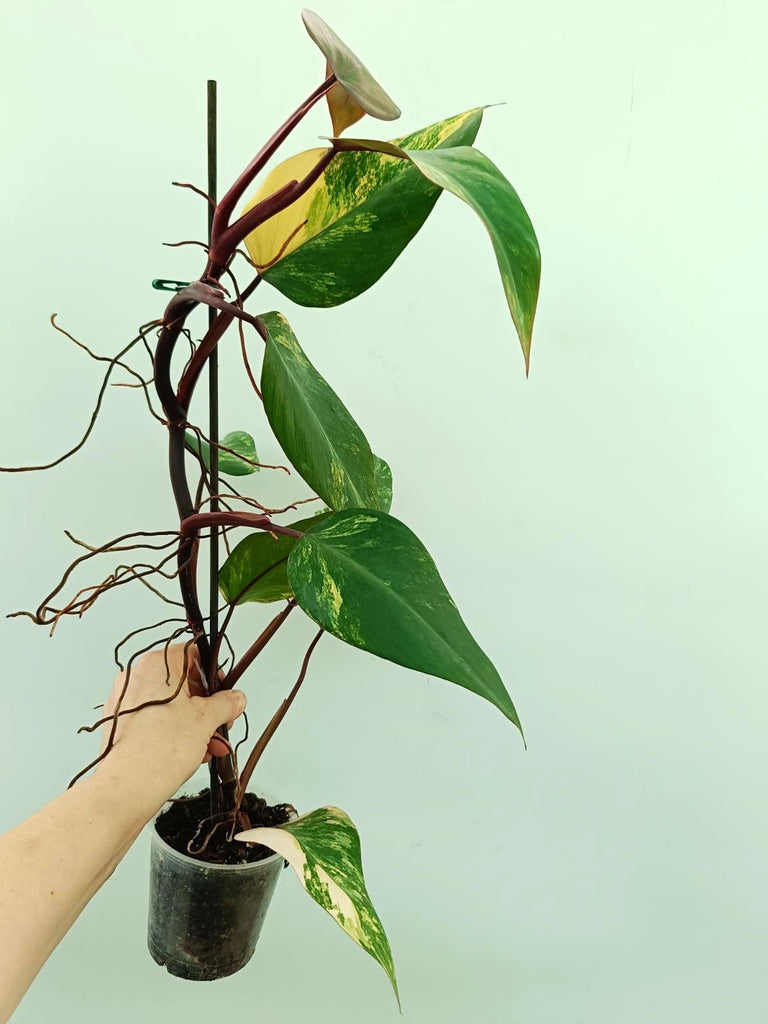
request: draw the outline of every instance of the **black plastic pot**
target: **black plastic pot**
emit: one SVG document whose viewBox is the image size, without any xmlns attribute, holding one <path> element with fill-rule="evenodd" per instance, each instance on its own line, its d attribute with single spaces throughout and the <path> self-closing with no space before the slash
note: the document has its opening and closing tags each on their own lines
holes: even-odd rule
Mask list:
<svg viewBox="0 0 768 1024">
<path fill-rule="evenodd" d="M 173 975 L 184 979 L 205 981 L 228 977 L 243 968 L 252 957 L 283 863 L 279 853 L 254 863 L 227 865 L 205 863 L 176 851 L 162 839 L 153 824 L 151 832 L 151 855 L 148 947 L 153 959 Z"/>
</svg>

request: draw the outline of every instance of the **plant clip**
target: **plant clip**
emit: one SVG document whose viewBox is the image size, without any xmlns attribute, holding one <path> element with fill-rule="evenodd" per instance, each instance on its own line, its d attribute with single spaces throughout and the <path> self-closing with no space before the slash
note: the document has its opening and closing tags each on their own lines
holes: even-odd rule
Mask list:
<svg viewBox="0 0 768 1024">
<path fill-rule="evenodd" d="M 160 290 L 177 292 L 188 286 L 190 282 L 185 282 L 163 279 L 153 279 L 152 286 L 155 289 Z"/>
</svg>

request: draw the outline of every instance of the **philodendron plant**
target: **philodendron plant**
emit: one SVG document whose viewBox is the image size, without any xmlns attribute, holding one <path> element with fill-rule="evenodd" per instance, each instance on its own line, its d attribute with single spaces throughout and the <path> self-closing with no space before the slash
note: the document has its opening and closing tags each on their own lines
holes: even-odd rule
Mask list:
<svg viewBox="0 0 768 1024">
<path fill-rule="evenodd" d="M 517 193 L 496 166 L 473 145 L 485 111 L 479 106 L 390 141 L 344 135 L 364 114 L 389 122 L 401 112 L 361 62 L 314 12 L 303 11 L 304 25 L 326 60 L 325 78 L 261 149 L 219 202 L 214 201 L 206 262 L 198 281 L 178 286 L 161 319 L 148 324 L 109 362 L 99 399 L 117 368 L 130 373 L 129 384 L 143 388 L 149 409 L 168 433 L 171 482 L 180 525 L 157 532 L 138 531 L 86 549 L 73 566 L 113 552 L 162 550 L 158 560 L 118 565 L 100 584 L 80 589 L 68 600 L 58 599 L 73 569 L 29 617 L 53 628 L 64 615 L 82 615 L 105 591 L 137 579 L 166 599 L 164 580 L 178 579 L 184 616 L 133 631 L 115 650 L 120 669 L 120 648 L 140 633 L 174 622 L 172 634 L 134 651 L 126 663 L 126 688 L 134 659 L 148 649 L 180 639 L 197 648 L 207 694 L 235 685 L 296 607 L 318 626 L 292 690 L 265 727 L 242 769 L 223 726 L 219 733 L 229 754 L 211 760 L 210 818 L 214 828 L 226 822 L 229 844 L 260 844 L 282 854 L 293 867 L 306 890 L 384 968 L 397 992 L 391 950 L 363 882 L 359 837 L 349 817 L 336 807 L 323 807 L 274 827 L 254 827 L 243 799 L 254 768 L 301 686 L 311 653 L 323 633 L 395 663 L 453 682 L 488 700 L 519 729 L 516 709 L 496 669 L 469 632 L 422 541 L 390 511 L 393 477 L 385 459 L 373 451 L 350 411 L 313 365 L 285 315 L 265 301 L 258 316 L 245 307 L 262 281 L 302 306 L 333 307 L 360 295 L 384 274 L 421 227 L 444 189 L 470 205 L 491 237 L 508 306 L 528 366 L 541 260 L 534 230 Z M 268 485 L 257 499 L 218 478 L 244 479 L 261 469 L 253 436 L 240 430 L 218 438 L 190 421 L 189 408 L 203 368 L 229 328 L 237 328 L 245 370 L 288 462 L 323 505 L 296 519 L 299 500 L 282 509 L 268 508 Z M 246 193 L 307 112 L 322 100 L 329 106 L 332 132 L 325 145 L 290 156 L 271 171 L 248 199 Z M 220 626 L 202 612 L 196 572 L 201 540 L 222 536 L 228 553 L 217 579 L 225 607 Z M 225 659 L 228 630 L 236 609 L 249 602 L 281 607 L 244 654 Z M 136 346 L 151 354 L 158 411 L 143 374 L 126 360 Z M 245 334 L 254 329 L 264 344 L 259 383 L 249 362 Z M 186 324 L 197 306 L 210 307 L 208 330 L 197 343 Z M 122 707 L 122 697 L 106 722 L 110 735 L 101 757 L 109 755 L 119 716 L 143 709 Z M 241 289 L 232 271 L 237 255 L 256 270 L 251 282 Z M 172 357 L 183 344 L 190 349 L 183 370 Z M 81 443 L 51 466 L 79 450 L 91 431 L 99 405 Z M 190 485 L 190 466 L 199 478 Z"/>
</svg>

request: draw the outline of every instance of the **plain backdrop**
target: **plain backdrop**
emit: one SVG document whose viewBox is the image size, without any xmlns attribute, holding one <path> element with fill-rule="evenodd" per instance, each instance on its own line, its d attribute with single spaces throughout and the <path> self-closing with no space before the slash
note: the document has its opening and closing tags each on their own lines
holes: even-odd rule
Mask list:
<svg viewBox="0 0 768 1024">
<path fill-rule="evenodd" d="M 470 208 L 444 195 L 421 233 L 374 289 L 337 310 L 297 308 L 265 284 L 251 310 L 279 309 L 395 473 L 394 512 L 429 548 L 469 627 L 504 677 L 527 731 L 528 749 L 498 711 L 461 688 L 388 664 L 326 637 L 319 647 L 304 690 L 263 760 L 258 781 L 304 811 L 329 802 L 345 809 L 360 828 L 368 885 L 392 942 L 407 1021 L 419 1024 L 759 1024 L 768 1021 L 765 746 L 766 464 L 764 257 L 766 206 L 764 8 L 755 2 L 543 0 L 539 4 L 397 0 L 374 6 L 327 0 L 318 11 L 357 52 L 404 110 L 396 126 L 365 120 L 358 129 L 388 139 L 479 104 L 492 103 L 476 142 L 515 184 L 535 224 L 543 255 L 543 279 L 528 382 L 487 236 Z M 298 4 L 137 0 L 128 5 L 5 0 L 0 55 L 2 121 L 0 289 L 3 352 L 0 463 L 27 464 L 59 455 L 81 435 L 103 370 L 49 327 L 49 315 L 100 354 L 113 354 L 165 306 L 152 278 L 192 279 L 202 268 L 199 251 L 161 243 L 205 237 L 205 203 L 171 181 L 205 182 L 205 79 L 218 79 L 220 182 L 231 180 L 323 75 L 323 60 L 302 28 Z M 152 963 L 145 947 L 148 839 L 146 831 L 46 965 L 15 1017 L 19 1024 L 236 1020 L 383 1024 L 399 1018 L 385 975 L 284 874 L 254 961 L 233 979 L 206 985 L 176 981 Z M 48 473 L 2 476 L 2 612 L 35 607 L 76 552 L 63 531 L 97 544 L 128 530 L 175 528 L 164 437 L 135 390 L 111 389 L 91 441 L 77 457 Z M 2 619 L 2 827 L 9 827 L 54 796 L 94 754 L 95 737 L 76 734 L 112 686 L 114 644 L 124 633 L 167 614 L 148 592 L 128 587 L 107 596 L 81 620 L 64 620 L 52 639 L 26 619 Z M 291 686 L 314 627 L 297 613 L 244 682 L 256 730 Z M 222 346 L 222 430 L 251 429 L 265 462 L 283 459 L 239 370 L 234 335 Z M 300 483 L 265 470 L 250 489 L 270 502 L 306 494 Z M 284 155 L 315 145 L 330 125 L 319 107 L 293 137 Z M 272 611 L 250 605 L 237 614 L 234 637 L 242 650 Z"/>
</svg>

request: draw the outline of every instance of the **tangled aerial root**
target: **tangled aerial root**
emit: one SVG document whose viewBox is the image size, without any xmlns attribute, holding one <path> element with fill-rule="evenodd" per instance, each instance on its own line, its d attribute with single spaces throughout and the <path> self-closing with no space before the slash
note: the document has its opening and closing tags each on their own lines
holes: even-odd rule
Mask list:
<svg viewBox="0 0 768 1024">
<path fill-rule="evenodd" d="M 72 448 L 61 456 L 48 463 L 37 465 L 17 467 L 0 467 L 0 472 L 14 473 L 39 471 L 52 468 L 60 464 L 75 454 L 84 446 L 92 432 L 102 405 L 103 399 L 112 374 L 116 367 L 124 369 L 138 381 L 137 386 L 142 387 L 149 409 L 154 418 L 166 425 L 167 421 L 155 411 L 150 398 L 147 383 L 139 373 L 123 361 L 123 357 L 137 344 L 142 340 L 147 347 L 145 332 L 153 327 L 161 325 L 162 321 L 155 320 L 141 326 L 139 334 L 113 357 L 98 356 L 87 346 L 54 322 L 57 314 L 51 314 L 50 321 L 54 329 L 68 338 L 95 360 L 109 364 L 98 393 L 96 404 L 85 432 L 80 441 Z"/>
</svg>

